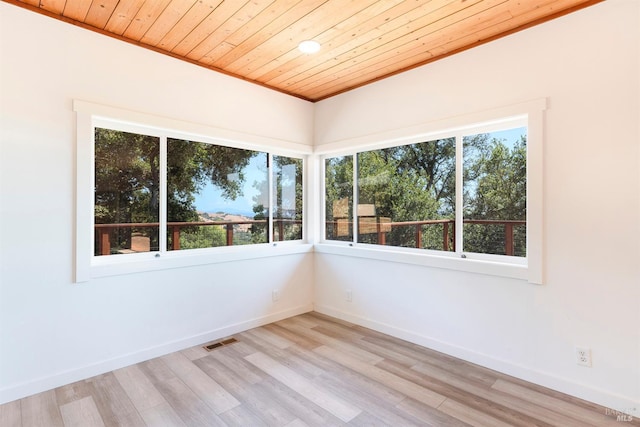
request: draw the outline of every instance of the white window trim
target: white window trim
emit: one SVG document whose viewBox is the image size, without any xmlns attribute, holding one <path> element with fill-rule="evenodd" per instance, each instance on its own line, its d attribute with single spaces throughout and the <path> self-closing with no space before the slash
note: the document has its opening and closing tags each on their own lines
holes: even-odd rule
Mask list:
<svg viewBox="0 0 640 427">
<path fill-rule="evenodd" d="M 136 112 L 82 101 L 74 99 L 73 108 L 77 117 L 76 166 L 76 191 L 75 282 L 85 282 L 95 278 L 134 273 L 209 264 L 310 252 L 312 248 L 309 231 L 314 225 L 311 219 L 309 202 L 309 158 L 312 153 L 312 147 L 299 143 L 269 138 Z M 303 240 L 275 242 L 249 245 L 131 254 L 113 257 L 97 257 L 93 255 L 94 203 L 94 130 L 95 126 L 112 128 L 164 138 L 171 137 L 194 140 L 237 148 L 266 152 L 269 156 L 278 155 L 303 159 L 303 187 L 305 196 L 303 202 Z M 166 170 L 161 170 L 162 180 L 166 181 Z M 166 222 L 161 216 L 160 223 Z"/>
<path fill-rule="evenodd" d="M 542 98 L 518 104 L 400 129 L 333 142 L 319 147 L 315 151 L 317 164 L 320 171 L 319 184 L 320 203 L 318 227 L 316 231 L 319 240 L 315 247 L 316 252 L 449 269 L 525 280 L 534 284 L 544 284 L 543 253 L 543 139 L 544 112 L 547 107 L 547 98 Z M 440 251 L 372 245 L 360 243 L 325 240 L 325 223 L 324 158 L 354 154 L 360 152 L 450 137 L 460 137 L 466 134 L 505 128 L 505 124 L 513 123 L 522 118 L 527 120 L 522 124 L 528 127 L 527 146 L 527 258 L 498 255 L 464 253 L 466 258 L 461 257 L 462 252 L 449 253 Z M 462 216 L 456 215 L 456 222 L 462 222 Z M 457 164 L 457 172 L 462 174 L 462 168 Z M 457 200 L 457 206 L 461 209 L 461 200 Z M 456 158 L 457 163 L 461 163 L 462 159 Z M 461 183 L 461 175 L 456 180 Z"/>
</svg>

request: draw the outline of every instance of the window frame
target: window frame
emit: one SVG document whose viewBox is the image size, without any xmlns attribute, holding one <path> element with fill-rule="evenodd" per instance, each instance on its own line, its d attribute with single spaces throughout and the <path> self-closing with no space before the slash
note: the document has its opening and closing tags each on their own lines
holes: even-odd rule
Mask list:
<svg viewBox="0 0 640 427">
<path fill-rule="evenodd" d="M 176 120 L 75 100 L 73 106 L 77 118 L 76 189 L 75 283 L 85 282 L 95 278 L 166 269 L 309 252 L 312 246 L 309 242 L 310 219 L 308 202 L 309 182 L 309 158 L 312 153 L 311 147 L 299 143 L 272 139 Z M 272 159 L 273 155 L 302 159 L 303 214 L 302 240 L 273 241 L 273 232 L 269 232 L 269 242 L 265 243 L 171 251 L 166 248 L 167 236 L 166 224 L 167 138 L 183 139 L 235 148 L 257 151 L 266 153 L 269 160 L 267 175 L 269 182 L 269 203 L 272 204 Z M 159 251 L 125 254 L 114 256 L 94 256 L 94 244 L 95 127 L 142 134 L 160 138 L 160 174 Z M 269 227 L 273 226 L 272 206 L 269 210 Z"/>
<path fill-rule="evenodd" d="M 320 173 L 320 227 L 316 232 L 320 238 L 314 250 L 318 252 L 405 263 L 520 279 L 536 284 L 543 284 L 543 243 L 542 239 L 543 189 L 543 137 L 544 111 L 547 107 L 547 100 L 543 98 L 523 103 L 420 125 L 328 144 L 316 151 Z M 354 156 L 354 189 L 353 204 L 357 205 L 357 154 L 361 152 L 440 139 L 456 137 L 456 206 L 455 210 L 456 252 L 377 245 L 357 242 L 357 218 L 352 218 L 354 225 L 354 239 L 350 242 L 326 239 L 326 220 L 325 159 L 342 156 Z M 527 126 L 527 257 L 522 257 L 466 252 L 462 252 L 463 202 L 462 138 L 469 135 L 520 126 Z"/>
</svg>

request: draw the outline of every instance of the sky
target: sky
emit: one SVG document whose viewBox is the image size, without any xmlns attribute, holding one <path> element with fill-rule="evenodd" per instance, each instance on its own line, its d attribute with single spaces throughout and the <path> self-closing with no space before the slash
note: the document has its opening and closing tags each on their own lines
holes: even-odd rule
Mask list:
<svg viewBox="0 0 640 427">
<path fill-rule="evenodd" d="M 267 170 L 264 156 L 256 156 L 251 159 L 249 164 L 244 170 L 245 180 L 242 189 L 243 194 L 235 200 L 229 200 L 224 198 L 219 187 L 211 183 L 204 187 L 200 192 L 196 194 L 195 206 L 198 211 L 209 212 L 222 212 L 236 214 L 241 214 L 246 216 L 253 217 L 254 197 L 259 195 L 260 192 L 254 187 L 254 183 L 263 181 L 267 179 Z M 266 207 L 267 203 L 265 200 L 264 204 Z"/>
</svg>

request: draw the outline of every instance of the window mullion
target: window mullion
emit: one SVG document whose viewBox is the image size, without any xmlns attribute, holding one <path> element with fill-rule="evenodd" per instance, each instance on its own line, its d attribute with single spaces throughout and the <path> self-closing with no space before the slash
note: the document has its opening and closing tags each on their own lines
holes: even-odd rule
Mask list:
<svg viewBox="0 0 640 427">
<path fill-rule="evenodd" d="M 463 223 L 464 219 L 463 180 L 463 136 L 460 134 L 456 134 L 456 151 L 455 156 L 456 162 L 455 185 L 456 202 L 455 205 L 455 252 L 462 254 L 463 250 Z"/>
<path fill-rule="evenodd" d="M 353 243 L 358 243 L 358 224 L 357 207 L 359 202 L 358 193 L 358 160 L 357 153 L 352 155 L 353 183 L 353 197 L 352 214 L 353 228 L 352 226 L 353 234 Z"/>
<path fill-rule="evenodd" d="M 167 186 L 167 169 L 168 165 L 167 150 L 167 139 L 166 135 L 160 136 L 159 159 L 159 209 L 159 252 L 162 253 L 166 252 L 167 248 L 167 199 L 168 195 Z"/>
<path fill-rule="evenodd" d="M 268 218 L 267 231 L 268 243 L 274 243 L 274 231 L 273 212 L 275 207 L 274 198 L 276 195 L 274 191 L 274 185 L 277 185 L 274 181 L 273 172 L 273 156 L 271 153 L 267 153 L 267 171 L 268 179 L 267 177 L 268 185 Z"/>
</svg>

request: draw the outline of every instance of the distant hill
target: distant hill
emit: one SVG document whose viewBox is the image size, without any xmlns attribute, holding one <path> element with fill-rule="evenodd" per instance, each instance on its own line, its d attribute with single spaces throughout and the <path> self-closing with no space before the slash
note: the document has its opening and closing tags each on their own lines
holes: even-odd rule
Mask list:
<svg viewBox="0 0 640 427">
<path fill-rule="evenodd" d="M 239 222 L 244 221 L 253 220 L 253 217 L 249 217 L 244 215 L 220 212 L 204 212 L 198 211 L 200 221 L 205 222 L 221 221 L 234 222 Z M 234 226 L 234 229 L 241 231 L 248 231 L 252 224 L 239 224 Z"/>
</svg>

